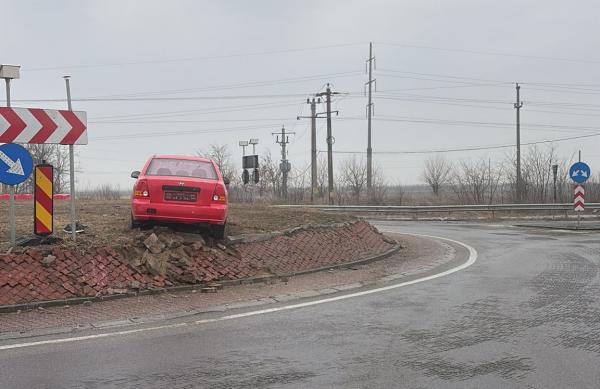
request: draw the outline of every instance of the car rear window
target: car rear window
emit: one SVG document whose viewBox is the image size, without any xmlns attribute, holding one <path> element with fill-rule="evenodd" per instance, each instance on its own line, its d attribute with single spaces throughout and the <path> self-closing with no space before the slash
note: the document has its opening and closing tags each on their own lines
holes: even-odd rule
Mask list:
<svg viewBox="0 0 600 389">
<path fill-rule="evenodd" d="M 218 177 L 212 163 L 208 162 L 191 160 L 164 158 L 154 158 L 151 162 L 145 174 L 149 176 L 164 176 L 187 177 L 216 180 Z"/>
</svg>

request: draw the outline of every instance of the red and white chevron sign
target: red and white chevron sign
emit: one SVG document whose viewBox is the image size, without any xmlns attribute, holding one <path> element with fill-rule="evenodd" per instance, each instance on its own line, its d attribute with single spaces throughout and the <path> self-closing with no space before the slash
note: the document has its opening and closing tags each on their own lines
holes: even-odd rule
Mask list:
<svg viewBox="0 0 600 389">
<path fill-rule="evenodd" d="M 81 145 L 88 143 L 87 136 L 87 112 L 79 111 L 57 110 L 29 108 L 20 108 L 0 107 L 0 143 L 45 144 Z"/>
<path fill-rule="evenodd" d="M 581 185 L 577 185 L 575 186 L 574 195 L 574 211 L 584 211 L 585 207 L 585 191 L 583 186 Z"/>
</svg>

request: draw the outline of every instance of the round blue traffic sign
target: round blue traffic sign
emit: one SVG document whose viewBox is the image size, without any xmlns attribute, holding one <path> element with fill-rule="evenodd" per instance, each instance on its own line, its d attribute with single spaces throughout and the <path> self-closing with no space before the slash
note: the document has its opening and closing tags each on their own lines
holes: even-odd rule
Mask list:
<svg viewBox="0 0 600 389">
<path fill-rule="evenodd" d="M 569 175 L 574 182 L 579 183 L 583 183 L 588 180 L 591 174 L 591 170 L 589 166 L 585 163 L 581 162 L 577 162 L 572 165 L 569 170 Z"/>
<path fill-rule="evenodd" d="M 24 147 L 17 144 L 5 144 L 0 146 L 0 182 L 9 185 L 17 185 L 27 180 L 31 174 L 33 169 L 33 161 L 31 156 L 28 151 Z"/>
</svg>

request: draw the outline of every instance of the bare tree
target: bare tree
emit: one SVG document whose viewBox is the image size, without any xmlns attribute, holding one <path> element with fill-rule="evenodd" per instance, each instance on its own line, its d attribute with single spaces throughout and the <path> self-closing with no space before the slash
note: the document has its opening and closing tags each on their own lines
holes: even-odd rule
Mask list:
<svg viewBox="0 0 600 389">
<path fill-rule="evenodd" d="M 438 155 L 438 156 L 428 158 L 425 163 L 423 174 L 423 178 L 425 181 L 431 188 L 435 196 L 438 197 L 441 188 L 450 182 L 450 175 L 452 168 L 452 164 L 443 157 Z"/>
<path fill-rule="evenodd" d="M 461 161 L 458 166 L 457 172 L 453 175 L 453 189 L 459 201 L 464 204 L 489 204 L 493 203 L 502 177 L 502 170 L 501 166 L 492 165 L 491 160 L 482 159 L 476 162 L 468 161 Z"/>
<path fill-rule="evenodd" d="M 277 162 L 273 160 L 271 153 L 268 151 L 260 157 L 260 165 L 261 179 L 259 185 L 260 196 L 270 195 L 274 197 L 280 195 L 281 189 L 282 174 Z"/>
<path fill-rule="evenodd" d="M 327 195 L 328 175 L 327 163 L 327 159 L 325 155 L 321 154 L 318 159 L 317 166 L 317 187 L 318 197 L 323 198 Z"/>
<path fill-rule="evenodd" d="M 366 162 L 362 159 L 358 160 L 355 155 L 353 157 L 344 161 L 341 166 L 340 179 L 342 185 L 349 189 L 357 204 L 360 200 L 360 196 L 366 184 Z"/>
<path fill-rule="evenodd" d="M 304 198 L 308 191 L 305 189 L 310 187 L 310 179 L 309 175 L 310 171 L 310 164 L 306 164 L 306 165 L 299 169 L 293 168 L 293 172 L 288 178 L 288 195 L 287 202 L 291 204 L 299 204 L 304 202 Z"/>
<path fill-rule="evenodd" d="M 566 172 L 568 164 L 566 160 L 559 160 L 556 151 L 556 145 L 550 145 L 546 147 L 530 146 L 523 153 L 521 167 L 523 201 L 538 203 L 544 203 L 552 200 L 553 187 L 553 180 L 552 165 L 556 164 L 560 166 L 557 177 L 557 188 L 562 188 L 566 181 L 567 174 Z M 504 164 L 505 185 L 510 191 L 510 195 L 512 202 L 516 197 L 516 158 L 514 153 L 510 153 L 505 159 Z M 562 192 L 558 190 L 558 193 L 562 199 Z"/>
<path fill-rule="evenodd" d="M 201 151 L 197 153 L 200 156 L 211 159 L 216 163 L 223 176 L 232 179 L 236 176 L 235 172 L 236 170 L 233 162 L 231 153 L 227 145 L 221 145 L 213 144 L 209 146 L 208 150 Z"/>
<path fill-rule="evenodd" d="M 543 203 L 548 201 L 552 192 L 553 175 L 551 166 L 557 162 L 555 146 L 550 146 L 546 148 L 542 148 L 535 145 L 529 147 L 524 157 L 522 174 L 525 188 L 524 193 L 528 202 Z"/>
<path fill-rule="evenodd" d="M 54 193 L 64 193 L 67 188 L 69 169 L 69 157 L 68 152 L 65 146 L 54 144 L 33 144 L 26 146 L 33 160 L 34 165 L 45 163 L 52 165 L 54 169 Z M 34 179 L 32 175 L 28 180 L 16 187 L 16 193 L 30 193 L 33 191 Z"/>
<path fill-rule="evenodd" d="M 378 165 L 374 164 L 372 170 L 372 185 L 371 190 L 369 194 L 369 204 L 378 205 L 383 205 L 388 194 L 389 190 L 383 171 Z M 396 194 L 400 196 L 400 202 L 402 201 L 402 197 L 404 194 L 403 188 L 399 185 L 396 189 Z"/>
<path fill-rule="evenodd" d="M 390 187 L 389 201 L 394 205 L 403 205 L 404 199 L 405 201 L 406 190 L 404 186 L 400 180 L 398 180 L 395 184 Z"/>
</svg>

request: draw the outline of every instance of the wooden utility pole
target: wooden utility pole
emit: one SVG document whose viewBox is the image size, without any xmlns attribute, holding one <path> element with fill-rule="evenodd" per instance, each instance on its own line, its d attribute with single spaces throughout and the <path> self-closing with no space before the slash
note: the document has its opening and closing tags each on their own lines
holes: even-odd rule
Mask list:
<svg viewBox="0 0 600 389">
<path fill-rule="evenodd" d="M 327 137 L 328 179 L 328 204 L 333 205 L 334 203 L 334 188 L 333 165 L 333 151 L 332 147 L 334 142 L 334 139 L 332 135 L 332 125 L 331 96 L 333 95 L 340 94 L 337 92 L 332 92 L 330 85 L 328 82 L 325 92 L 322 92 L 315 95 L 319 97 L 326 96 L 327 127 Z M 339 111 L 333 111 L 337 114 Z"/>
<path fill-rule="evenodd" d="M 297 116 L 297 119 L 304 118 L 311 118 L 311 188 L 310 199 L 311 203 L 314 203 L 314 195 L 317 188 L 317 152 L 316 129 L 316 120 L 318 116 L 316 112 L 316 104 L 321 102 L 320 98 L 318 99 L 312 98 L 312 100 L 307 98 L 307 104 L 310 104 L 311 110 L 311 116 Z"/>
</svg>

